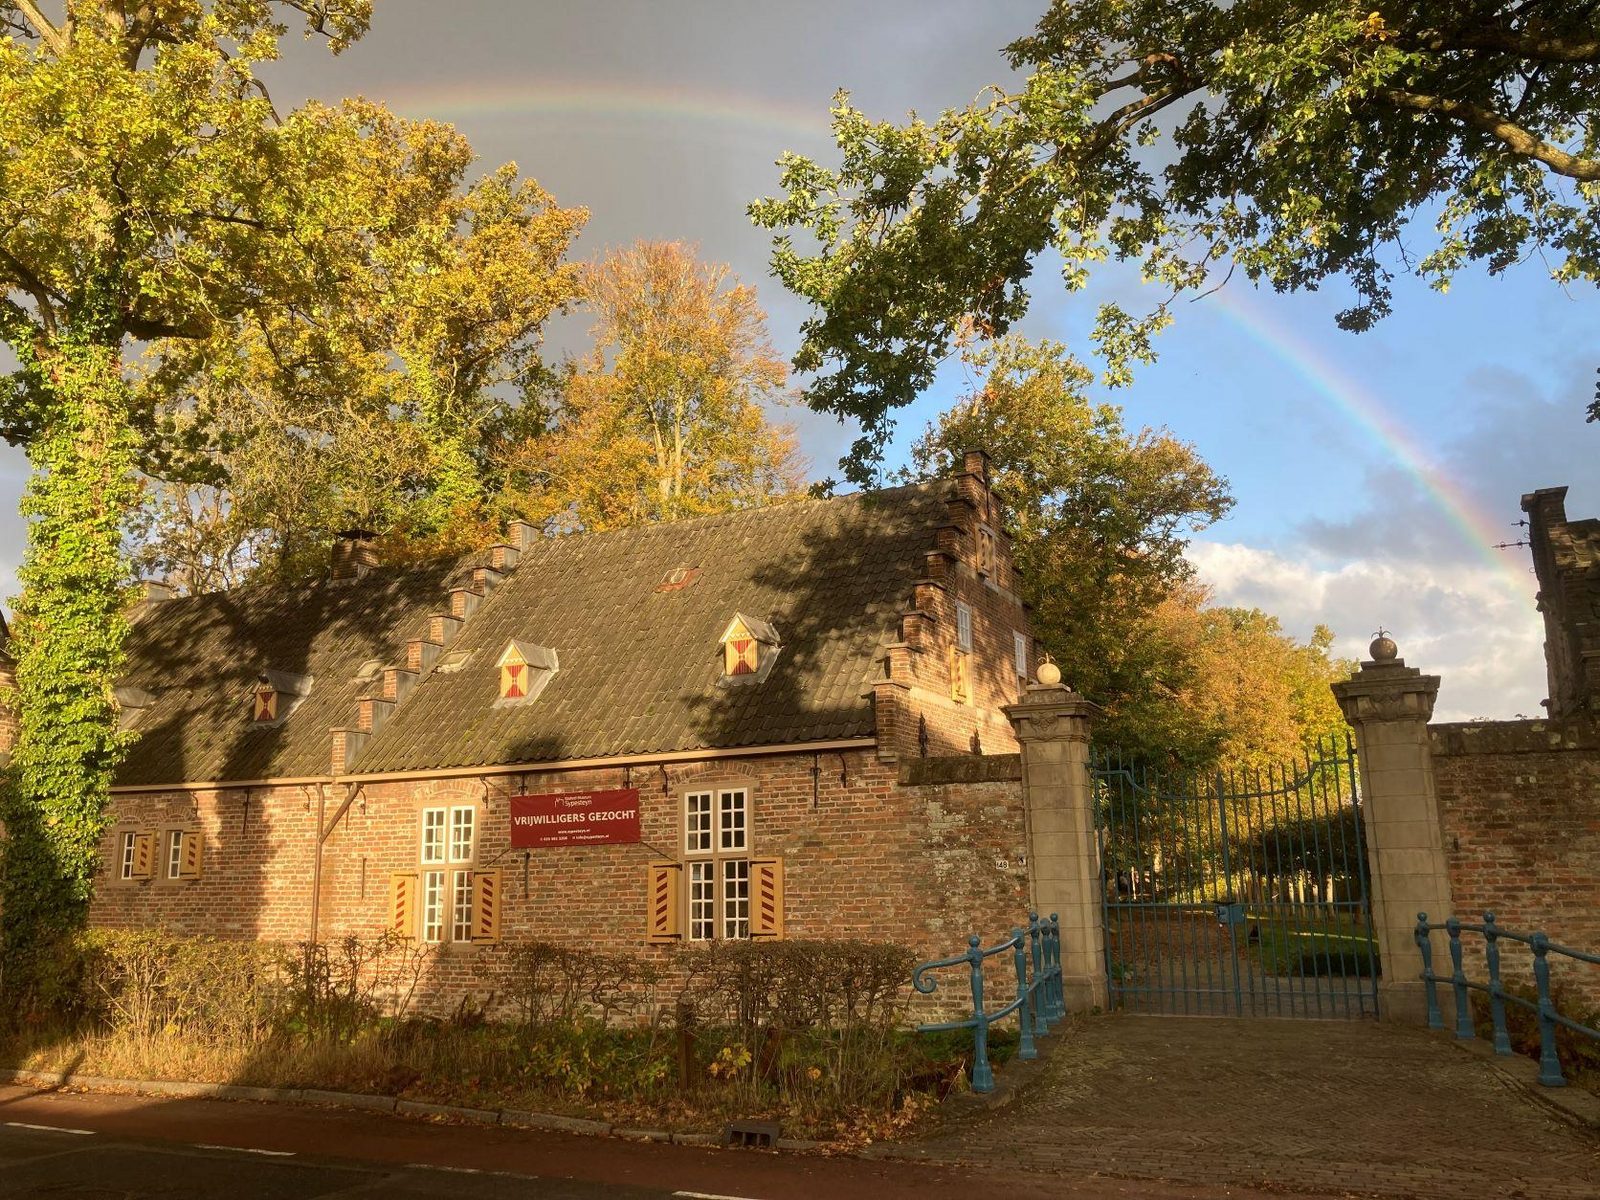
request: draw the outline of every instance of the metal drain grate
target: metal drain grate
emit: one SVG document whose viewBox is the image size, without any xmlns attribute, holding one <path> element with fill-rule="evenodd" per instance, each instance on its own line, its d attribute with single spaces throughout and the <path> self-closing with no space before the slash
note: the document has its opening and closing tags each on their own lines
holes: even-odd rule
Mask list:
<svg viewBox="0 0 1600 1200">
<path fill-rule="evenodd" d="M 779 1133 L 779 1126 L 777 1122 L 755 1121 L 743 1121 L 726 1123 L 722 1132 L 722 1143 L 725 1147 L 767 1149 L 775 1149 Z"/>
</svg>

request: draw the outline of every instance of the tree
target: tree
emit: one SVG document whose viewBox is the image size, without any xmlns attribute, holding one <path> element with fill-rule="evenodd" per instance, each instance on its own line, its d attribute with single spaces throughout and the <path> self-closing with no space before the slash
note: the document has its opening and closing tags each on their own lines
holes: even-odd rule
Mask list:
<svg viewBox="0 0 1600 1200">
<path fill-rule="evenodd" d="M 603 529 L 712 513 L 769 502 L 798 492 L 803 471 L 791 428 L 769 424 L 764 406 L 782 400 L 788 373 L 770 343 L 754 290 L 735 281 L 727 267 L 703 264 L 681 243 L 642 243 L 607 254 L 584 275 L 584 300 L 595 316 L 593 349 L 569 370 L 553 410 L 535 436 L 525 436 L 506 451 L 511 484 L 505 503 L 519 515 L 554 528 Z"/>
<path fill-rule="evenodd" d="M 1311 289 L 1342 278 L 1356 294 L 1338 323 L 1359 332 L 1389 312 L 1394 272 L 1416 272 L 1442 291 L 1468 262 L 1499 272 L 1537 252 L 1560 284 L 1600 281 L 1600 8 L 1590 3 L 1240 0 L 1054 0 L 1032 33 L 1006 48 L 1007 61 L 1026 78 L 1015 91 L 996 87 L 934 121 L 872 122 L 840 93 L 832 113 L 841 164 L 832 170 L 794 153 L 781 159 L 783 195 L 751 205 L 756 224 L 777 231 L 772 268 L 786 286 L 815 305 L 793 365 L 819 374 L 807 393 L 813 407 L 862 422 L 853 474 L 863 478 L 890 433 L 893 413 L 926 387 L 963 322 L 998 337 L 1028 310 L 1026 282 L 1041 251 L 1056 252 L 1067 290 L 1083 289 L 1095 267 L 1111 258 L 1134 264 L 1161 291 L 1148 312 L 1132 313 L 1114 302 L 1100 306 L 1094 334 L 1111 384 L 1127 383 L 1133 365 L 1148 359 L 1174 296 L 1213 286 L 1223 263 L 1280 290 Z"/>
<path fill-rule="evenodd" d="M 968 365 L 978 374 L 968 394 L 924 433 L 912 450 L 913 468 L 924 477 L 936 475 L 965 448 L 979 445 L 990 453 L 993 488 L 1006 507 L 1035 632 L 1077 690 L 1114 710 L 1150 687 L 1160 644 L 1149 615 L 1187 584 L 1194 571 L 1183 555 L 1188 536 L 1221 518 L 1232 505 L 1225 484 L 1189 446 L 1163 430 L 1124 431 L 1119 408 L 1091 404 L 1083 397 L 1093 373 L 1055 342 L 1032 344 L 1014 335 L 968 352 Z"/>
<path fill-rule="evenodd" d="M 336 112 L 313 105 L 279 119 L 254 73 L 288 29 L 279 17 L 297 16 L 337 52 L 364 32 L 371 14 L 369 0 L 164 0 L 70 0 L 58 24 L 32 0 L 0 0 L 0 286 L 0 336 L 20 363 L 0 394 L 0 432 L 26 447 L 32 469 L 22 505 L 29 529 L 14 626 L 20 728 L 3 805 L 6 989 L 19 987 L 49 941 L 82 921 L 96 868 L 105 799 L 123 747 L 112 696 L 126 632 L 123 527 L 137 496 L 136 467 L 164 470 L 204 438 L 200 425 L 177 426 L 128 378 L 130 345 L 214 339 L 248 313 L 274 308 L 315 317 L 336 293 L 352 229 L 371 228 L 346 203 L 338 179 L 359 155 L 359 140 Z"/>
<path fill-rule="evenodd" d="M 330 112 L 349 129 L 353 160 L 342 165 L 340 187 L 346 204 L 367 218 L 339 231 L 340 288 L 310 319 L 293 306 L 259 308 L 211 338 L 168 349 L 142 384 L 157 411 L 176 404 L 217 414 L 220 448 L 211 460 L 222 478 L 199 485 L 186 476 L 157 481 L 140 551 L 144 565 L 176 569 L 199 591 L 264 573 L 290 579 L 324 569 L 335 531 L 355 525 L 381 534 L 391 558 L 453 552 L 497 538 L 489 445 L 513 417 L 513 399 L 549 376 L 540 354 L 544 324 L 578 296 L 579 268 L 564 258 L 587 213 L 560 207 L 511 163 L 466 185 L 474 154 L 465 139 L 448 125 L 400 120 L 378 106 L 355 99 Z"/>
</svg>

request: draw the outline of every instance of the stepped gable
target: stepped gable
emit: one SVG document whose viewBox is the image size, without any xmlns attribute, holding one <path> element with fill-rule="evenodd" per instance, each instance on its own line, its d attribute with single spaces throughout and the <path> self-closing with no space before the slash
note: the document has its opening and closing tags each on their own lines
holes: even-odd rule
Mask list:
<svg viewBox="0 0 1600 1200">
<path fill-rule="evenodd" d="M 139 735 L 117 775 L 119 785 L 327 777 L 333 726 L 346 724 L 371 683 L 361 678 L 362 667 L 394 661 L 404 650 L 405 640 L 440 603 L 453 581 L 471 570 L 466 561 L 450 560 L 406 567 L 375 567 L 357 580 L 324 580 L 289 588 L 267 585 L 148 603 L 131 630 L 125 670 L 118 684 L 148 693 L 149 703 L 124 711 L 125 727 Z M 252 701 L 263 674 L 309 677 L 309 689 L 280 723 L 255 722 Z"/>
<path fill-rule="evenodd" d="M 1539 589 L 1539 608 L 1544 617 L 1549 697 L 1546 703 L 1550 716 L 1559 718 L 1585 714 L 1600 715 L 1600 519 L 1568 520 L 1565 510 L 1566 487 L 1541 489 L 1522 497 L 1522 509 L 1528 514 L 1529 534 Z"/>
<path fill-rule="evenodd" d="M 351 774 L 372 774 L 868 737 L 875 733 L 870 690 L 939 526 L 947 520 L 948 480 L 866 494 L 808 501 L 606 533 L 523 540 L 515 567 L 475 611 L 345 768 Z M 779 641 L 776 661 L 758 682 L 728 685 L 721 637 L 737 613 L 771 625 Z M 513 641 L 551 648 L 560 665 L 536 700 L 523 705 L 499 705 L 499 658 Z"/>
</svg>

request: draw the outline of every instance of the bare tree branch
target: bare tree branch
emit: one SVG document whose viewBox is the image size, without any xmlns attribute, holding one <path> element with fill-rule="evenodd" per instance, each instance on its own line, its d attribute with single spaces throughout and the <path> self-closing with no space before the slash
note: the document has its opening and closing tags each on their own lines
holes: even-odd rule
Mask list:
<svg viewBox="0 0 1600 1200">
<path fill-rule="evenodd" d="M 1439 31 L 1425 31 L 1416 40 L 1416 48 L 1429 51 L 1471 50 L 1476 49 L 1501 51 L 1526 60 L 1553 63 L 1600 63 L 1600 37 L 1574 41 L 1559 37 L 1525 34 L 1504 28 L 1487 28 L 1449 34 Z"/>
<path fill-rule="evenodd" d="M 14 0 L 14 2 L 42 40 L 59 56 L 65 54 L 69 47 L 69 40 L 66 35 L 44 16 L 33 0 Z"/>
<path fill-rule="evenodd" d="M 1543 163 L 1556 173 L 1583 182 L 1600 181 L 1600 161 L 1578 157 L 1544 141 L 1499 113 L 1461 101 L 1386 88 L 1375 95 L 1393 105 L 1413 111 L 1443 115 L 1479 129 L 1498 139 L 1514 152 Z"/>
</svg>

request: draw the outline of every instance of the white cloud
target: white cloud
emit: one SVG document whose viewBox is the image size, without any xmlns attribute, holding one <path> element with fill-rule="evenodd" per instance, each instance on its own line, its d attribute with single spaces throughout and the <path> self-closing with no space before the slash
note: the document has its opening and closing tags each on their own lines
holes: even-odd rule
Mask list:
<svg viewBox="0 0 1600 1200">
<path fill-rule="evenodd" d="M 1239 544 L 1195 541 L 1187 553 L 1219 603 L 1258 608 L 1280 617 L 1287 631 L 1304 639 L 1318 623 L 1331 627 L 1337 636 L 1335 650 L 1341 657 L 1367 657 L 1367 644 L 1380 624 L 1390 631 L 1408 665 L 1442 677 L 1435 721 L 1541 715 L 1540 701 L 1546 694 L 1542 622 L 1534 607 L 1532 576 L 1521 594 L 1511 576 L 1484 565 L 1355 559 L 1339 564 Z"/>
</svg>

